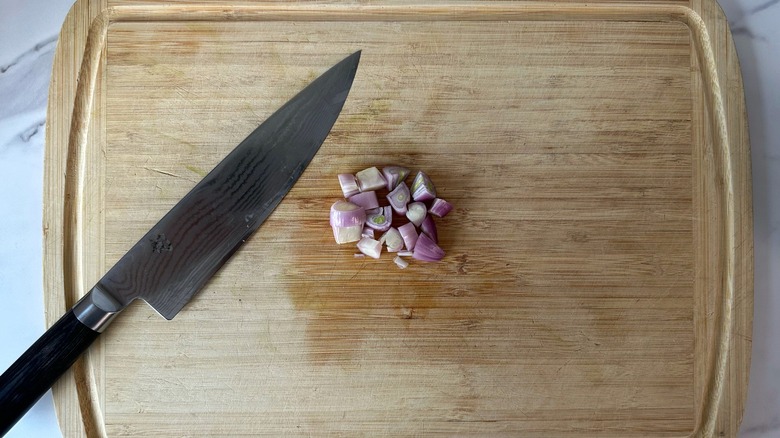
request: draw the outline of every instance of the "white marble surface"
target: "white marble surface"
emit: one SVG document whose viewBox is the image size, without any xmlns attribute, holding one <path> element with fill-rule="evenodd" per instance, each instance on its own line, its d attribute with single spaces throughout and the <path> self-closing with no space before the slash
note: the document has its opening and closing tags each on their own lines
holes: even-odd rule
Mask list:
<svg viewBox="0 0 780 438">
<path fill-rule="evenodd" d="M 41 230 L 44 126 L 48 86 L 56 39 L 63 20 L 74 0 L 0 0 L 0 182 L 0 283 L 2 287 L 0 313 L 0 371 L 5 370 L 43 331 Z M 753 164 L 755 231 L 755 315 L 750 390 L 740 436 L 753 438 L 780 437 L 780 262 L 780 0 L 721 0 L 722 5 L 730 21 L 742 66 L 749 117 Z M 47 395 L 16 425 L 8 437 L 61 437 L 55 419 L 51 397 Z"/>
</svg>

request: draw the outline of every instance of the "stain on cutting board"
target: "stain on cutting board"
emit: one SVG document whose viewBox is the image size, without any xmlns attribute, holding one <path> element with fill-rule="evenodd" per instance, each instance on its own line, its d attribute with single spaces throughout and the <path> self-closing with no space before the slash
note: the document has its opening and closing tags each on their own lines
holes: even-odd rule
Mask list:
<svg viewBox="0 0 780 438">
<path fill-rule="evenodd" d="M 291 245 L 291 262 L 281 281 L 295 309 L 305 315 L 307 351 L 313 364 L 323 365 L 357 366 L 371 348 L 387 349 L 387 356 L 403 362 L 428 361 L 462 364 L 492 348 L 489 344 L 479 344 L 478 339 L 490 335 L 483 319 L 491 314 L 480 310 L 480 289 L 497 290 L 502 287 L 488 278 L 476 285 L 473 275 L 469 277 L 472 263 L 466 246 L 456 244 L 463 222 L 469 214 L 469 209 L 457 208 L 445 218 L 436 218 L 440 244 L 448 253 L 442 262 L 429 263 L 407 258 L 411 266 L 402 270 L 391 261 L 396 255 L 384 250 L 379 260 L 366 257 L 356 258 L 355 244 L 336 245 L 326 218 L 316 225 L 316 229 Z M 290 195 L 293 199 L 322 183 L 316 175 L 311 179 L 302 179 Z M 469 184 L 470 178 L 462 178 L 458 181 L 446 178 L 434 171 L 430 177 L 448 183 L 447 189 L 457 192 L 460 184 Z M 335 179 L 328 197 L 315 207 L 323 210 L 330 201 L 340 199 Z M 396 216 L 392 226 L 399 226 L 409 221 L 405 218 Z M 316 160 L 310 169 L 319 174 L 322 170 Z M 292 202 L 279 208 L 297 209 Z M 381 200 L 388 191 L 380 189 L 378 196 Z M 354 166 L 354 170 L 370 166 L 366 164 Z M 442 193 L 448 193 L 442 184 Z M 411 182 L 414 172 L 406 181 Z"/>
<path fill-rule="evenodd" d="M 396 339 L 412 335 L 438 303 L 436 289 L 419 285 L 420 276 L 433 271 L 425 269 L 436 266 L 410 260 L 410 267 L 402 271 L 391 260 L 397 254 L 389 254 L 385 248 L 379 261 L 368 257 L 357 258 L 353 255 L 359 253 L 354 243 L 338 245 L 333 242 L 330 228 L 326 219 L 318 231 L 315 241 L 293 245 L 293 259 L 298 270 L 286 272 L 283 284 L 288 284 L 287 292 L 296 309 L 306 314 L 306 339 L 312 362 L 321 365 L 336 363 L 346 366 L 358 359 L 366 339 L 389 336 Z M 392 225 L 397 226 L 409 221 L 396 215 Z M 383 200 L 388 190 L 380 190 L 377 196 Z M 382 232 L 376 232 L 377 240 Z"/>
</svg>

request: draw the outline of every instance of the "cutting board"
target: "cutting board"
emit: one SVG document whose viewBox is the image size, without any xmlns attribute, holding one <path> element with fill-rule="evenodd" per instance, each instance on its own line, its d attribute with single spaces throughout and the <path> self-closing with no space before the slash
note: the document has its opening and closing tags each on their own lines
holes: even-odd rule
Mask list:
<svg viewBox="0 0 780 438">
<path fill-rule="evenodd" d="M 50 325 L 206 173 L 258 124 L 320 73 L 356 49 L 363 53 L 354 86 L 336 126 L 307 170 L 273 215 L 176 318 L 167 322 L 141 301 L 133 303 L 53 390 L 64 436 L 443 436 L 634 437 L 735 436 L 742 417 L 749 371 L 753 296 L 751 174 L 743 91 L 737 58 L 725 18 L 714 1 L 410 4 L 157 3 L 78 0 L 64 23 L 54 63 L 47 129 L 44 235 L 46 316 Z M 392 164 L 425 170 L 455 210 L 438 223 L 441 247 L 448 253 L 441 263 L 412 262 L 406 270 L 397 269 L 388 253 L 378 260 L 354 258 L 355 247 L 334 244 L 328 223 L 329 206 L 341 197 L 336 174 Z"/>
</svg>

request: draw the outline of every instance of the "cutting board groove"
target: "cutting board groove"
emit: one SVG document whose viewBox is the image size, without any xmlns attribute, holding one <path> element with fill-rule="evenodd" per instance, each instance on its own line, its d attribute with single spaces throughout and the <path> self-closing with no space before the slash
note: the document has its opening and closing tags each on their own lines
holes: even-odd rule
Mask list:
<svg viewBox="0 0 780 438">
<path fill-rule="evenodd" d="M 712 1 L 417 4 L 150 3 L 78 0 L 64 23 L 54 63 L 47 130 L 44 257 L 47 322 L 52 323 L 252 128 L 334 62 L 355 50 L 364 50 L 358 75 L 341 117 L 310 167 L 272 216 L 180 315 L 168 323 L 142 303 L 133 303 L 53 390 L 64 436 L 426 435 L 549 436 L 735 436 L 742 416 L 749 368 L 752 309 L 752 226 L 749 148 L 741 78 L 732 40 L 720 8 Z M 439 265 L 417 262 L 400 272 L 386 255 L 379 261 L 354 259 L 354 249 L 333 244 L 327 224 L 327 208 L 340 196 L 335 174 L 390 163 L 426 170 L 456 210 L 438 223 L 442 246 L 449 254 Z"/>
</svg>

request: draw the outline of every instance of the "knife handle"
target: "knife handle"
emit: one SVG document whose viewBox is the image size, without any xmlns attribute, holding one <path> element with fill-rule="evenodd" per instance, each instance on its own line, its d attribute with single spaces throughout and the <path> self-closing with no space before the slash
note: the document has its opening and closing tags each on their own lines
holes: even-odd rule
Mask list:
<svg viewBox="0 0 780 438">
<path fill-rule="evenodd" d="M 71 309 L 50 328 L 0 376 L 0 436 L 5 435 L 16 423 L 40 398 L 94 341 L 100 335 L 80 321 Z"/>
</svg>

